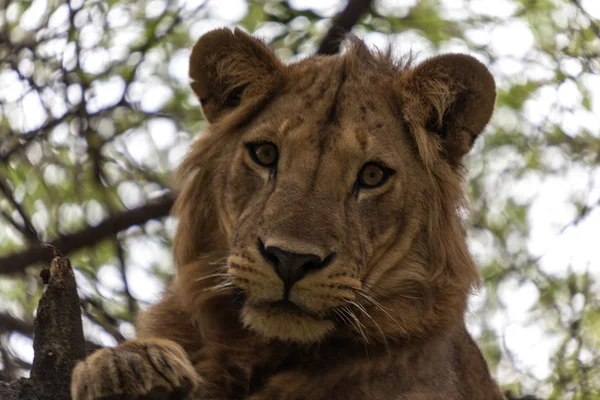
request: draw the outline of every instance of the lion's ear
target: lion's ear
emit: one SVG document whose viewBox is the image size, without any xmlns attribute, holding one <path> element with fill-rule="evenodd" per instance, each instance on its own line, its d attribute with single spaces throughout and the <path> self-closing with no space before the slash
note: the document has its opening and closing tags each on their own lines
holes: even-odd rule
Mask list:
<svg viewBox="0 0 600 400">
<path fill-rule="evenodd" d="M 403 114 L 403 118 L 415 135 L 420 152 L 425 161 L 431 161 L 437 154 L 443 154 L 452 164 L 457 164 L 472 147 L 475 140 L 489 122 L 493 111 L 496 93 L 494 80 L 487 68 L 473 57 L 461 54 L 449 54 L 431 58 L 403 75 L 400 82 Z"/>
<path fill-rule="evenodd" d="M 238 29 L 232 30 L 225 28 L 220 28 L 207 33 L 198 40 L 191 53 L 189 69 L 189 75 L 192 80 L 191 86 L 201 102 L 204 113 L 209 122 L 213 122 L 226 112 L 244 104 L 257 103 L 259 99 L 267 96 L 274 88 L 281 74 L 283 67 L 268 47 L 258 40 Z"/>
</svg>

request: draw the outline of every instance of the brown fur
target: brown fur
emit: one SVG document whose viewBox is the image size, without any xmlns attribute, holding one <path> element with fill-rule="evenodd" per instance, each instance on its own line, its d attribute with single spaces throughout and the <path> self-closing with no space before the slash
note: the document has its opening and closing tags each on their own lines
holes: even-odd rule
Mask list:
<svg viewBox="0 0 600 400">
<path fill-rule="evenodd" d="M 495 84 L 487 69 L 469 55 L 441 55 L 414 67 L 394 62 L 387 54 L 373 54 L 356 39 L 342 56 L 316 56 L 284 67 L 264 45 L 240 31 L 222 29 L 208 33 L 199 40 L 191 54 L 190 75 L 211 126 L 195 144 L 179 170 L 181 190 L 174 212 L 181 217 L 173 250 L 178 268 L 175 280 L 161 302 L 138 320 L 141 348 L 177 343 L 189 357 L 182 362 L 169 347 L 156 371 L 181 371 L 168 386 L 154 378 L 142 378 L 145 387 L 189 387 L 196 399 L 366 399 L 423 400 L 438 399 L 503 399 L 477 346 L 465 330 L 464 318 L 469 294 L 479 283 L 476 267 L 467 248 L 459 213 L 465 208 L 462 159 L 486 125 L 494 108 Z M 279 306 L 284 290 L 283 283 L 257 246 L 259 239 L 267 246 L 277 246 L 291 252 L 316 254 L 322 259 L 335 252 L 334 262 L 320 270 L 312 271 L 292 286 L 288 297 L 295 306 Z M 94 398 L 90 393 L 135 395 L 131 384 L 89 389 L 90 382 L 115 381 L 114 374 L 136 368 L 111 361 L 123 353 L 122 346 L 96 354 L 95 368 L 83 363 L 74 372 L 73 391 L 75 399 Z M 355 181 L 361 166 L 370 161 L 382 162 L 396 171 L 382 187 L 356 190 Z M 280 149 L 276 173 L 252 162 L 244 143 L 268 140 Z"/>
</svg>

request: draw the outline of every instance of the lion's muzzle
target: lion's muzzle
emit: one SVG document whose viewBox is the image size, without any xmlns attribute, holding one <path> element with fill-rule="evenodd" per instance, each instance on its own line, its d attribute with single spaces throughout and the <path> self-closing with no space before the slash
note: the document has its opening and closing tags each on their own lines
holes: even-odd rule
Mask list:
<svg viewBox="0 0 600 400">
<path fill-rule="evenodd" d="M 311 271 L 315 271 L 320 270 L 331 264 L 336 255 L 333 252 L 324 259 L 317 255 L 313 254 L 305 254 L 288 251 L 279 247 L 271 246 L 265 247 L 263 241 L 259 239 L 259 250 L 261 254 L 273 267 L 275 271 L 284 284 L 284 300 L 288 300 L 290 288 L 298 281 L 302 279 L 305 275 Z"/>
</svg>

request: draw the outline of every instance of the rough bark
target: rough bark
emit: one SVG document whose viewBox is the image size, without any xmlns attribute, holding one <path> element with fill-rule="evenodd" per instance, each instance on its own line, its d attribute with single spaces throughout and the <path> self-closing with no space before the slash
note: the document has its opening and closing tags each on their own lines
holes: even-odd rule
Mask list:
<svg viewBox="0 0 600 400">
<path fill-rule="evenodd" d="M 34 325 L 34 360 L 30 378 L 22 379 L 10 384 L 0 383 L 0 400 L 55 400 L 70 399 L 70 382 L 72 370 L 77 361 L 84 358 L 86 354 L 86 347 L 83 333 L 81 315 L 74 272 L 68 259 L 59 254 L 55 248 L 50 268 L 42 271 L 41 277 L 47 285 L 46 291 L 40 300 Z"/>
</svg>

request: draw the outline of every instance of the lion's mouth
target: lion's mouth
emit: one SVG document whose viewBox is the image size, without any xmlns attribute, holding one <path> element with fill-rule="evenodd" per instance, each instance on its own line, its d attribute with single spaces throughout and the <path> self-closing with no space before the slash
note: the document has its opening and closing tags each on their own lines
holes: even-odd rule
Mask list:
<svg viewBox="0 0 600 400">
<path fill-rule="evenodd" d="M 253 304 L 247 303 L 242 311 L 242 321 L 245 326 L 255 331 L 268 338 L 275 338 L 280 340 L 306 343 L 320 341 L 329 333 L 335 329 L 335 323 L 321 314 L 316 313 L 306 309 L 288 300 L 282 300 L 274 302 L 266 302 L 258 304 L 254 303 Z"/>
<path fill-rule="evenodd" d="M 320 320 L 327 319 L 324 315 L 314 312 L 296 304 L 289 300 L 284 299 L 275 302 L 252 304 L 250 306 L 267 311 L 273 311 L 277 313 L 288 313 L 301 316 L 307 316 L 316 319 Z"/>
</svg>

